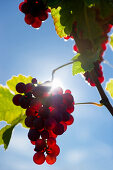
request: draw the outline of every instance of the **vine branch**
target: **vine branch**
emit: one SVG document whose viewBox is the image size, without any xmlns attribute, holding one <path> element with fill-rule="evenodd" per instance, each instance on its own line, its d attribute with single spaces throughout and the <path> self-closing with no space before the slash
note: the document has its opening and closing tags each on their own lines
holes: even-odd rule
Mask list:
<svg viewBox="0 0 113 170">
<path fill-rule="evenodd" d="M 94 82 L 99 93 L 101 97 L 101 99 L 100 103 L 101 103 L 108 109 L 112 116 L 113 116 L 113 107 L 109 101 L 109 100 L 104 91 L 98 79 L 95 69 L 93 69 L 90 73 L 91 76 Z"/>
</svg>

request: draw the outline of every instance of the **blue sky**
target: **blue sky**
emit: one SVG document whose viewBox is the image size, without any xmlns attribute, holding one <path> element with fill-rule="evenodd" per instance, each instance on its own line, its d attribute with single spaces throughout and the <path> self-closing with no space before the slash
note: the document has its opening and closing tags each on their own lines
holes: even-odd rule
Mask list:
<svg viewBox="0 0 113 170">
<path fill-rule="evenodd" d="M 38 170 L 69 170 L 69 168 L 72 170 L 108 170 L 106 169 L 113 170 L 113 118 L 105 107 L 100 108 L 95 106 L 89 105 L 77 105 L 73 114 L 75 120 L 73 125 L 69 127 L 67 131 L 61 136 L 57 137 L 57 142 L 61 149 L 60 155 L 58 156 L 57 161 L 54 165 L 50 166 L 45 163 L 40 166 L 34 164 L 32 160 L 33 154 L 34 154 L 33 147 L 30 143 L 27 137 L 28 130 L 23 128 L 19 125 L 15 128 L 8 150 L 4 151 L 3 147 L 0 145 L 0 169 L 3 170 Z M 18 11 L 18 6 L 21 0 L 16 1 L 14 0 L 6 0 L 0 2 L 0 84 L 5 85 L 7 80 L 11 78 L 14 75 L 22 74 L 27 76 L 30 75 L 37 78 L 40 82 L 41 81 L 51 80 L 51 73 L 53 69 L 65 63 L 69 62 L 74 55 L 73 50 L 74 41 L 70 40 L 66 42 L 58 37 L 55 30 L 51 16 L 49 18 L 46 22 L 44 22 L 39 30 L 33 28 L 25 24 L 24 19 L 24 15 Z M 81 75 L 72 76 L 72 66 L 70 65 L 60 70 L 55 74 L 55 78 L 58 78 L 62 83 L 65 89 L 69 89 L 71 90 L 76 102 L 99 102 L 100 97 L 96 88 L 92 88 L 86 83 Z M 104 63 L 102 64 L 104 73 L 105 81 L 102 85 L 104 89 L 106 84 L 109 78 L 113 78 L 113 69 Z M 111 49 L 108 45 L 104 58 L 106 60 L 113 64 L 113 54 Z M 111 100 L 109 94 L 107 93 L 108 97 L 113 105 L 113 100 Z"/>
</svg>

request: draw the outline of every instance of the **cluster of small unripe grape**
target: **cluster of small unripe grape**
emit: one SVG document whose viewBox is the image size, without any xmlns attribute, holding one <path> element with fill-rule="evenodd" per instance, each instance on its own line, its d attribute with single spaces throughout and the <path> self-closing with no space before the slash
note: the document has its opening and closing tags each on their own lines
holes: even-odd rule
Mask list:
<svg viewBox="0 0 113 170">
<path fill-rule="evenodd" d="M 25 18 L 24 19 L 27 24 L 30 25 L 35 28 L 39 28 L 41 25 L 43 20 L 44 22 L 48 17 L 48 12 L 50 12 L 50 11 L 43 2 L 42 0 L 24 0 L 24 2 L 21 2 L 19 6 L 19 10 L 25 14 Z"/>
<path fill-rule="evenodd" d="M 26 109 L 26 114 L 25 125 L 30 128 L 29 132 L 28 133 L 28 137 L 32 144 L 35 145 L 34 151 L 36 152 L 33 157 L 33 161 L 37 164 L 42 164 L 46 161 L 50 165 L 55 163 L 56 162 L 56 158 L 59 154 L 60 153 L 60 149 L 58 145 L 56 143 L 56 139 L 58 135 L 62 135 L 66 130 L 67 129 L 67 125 L 71 125 L 73 123 L 74 119 L 72 115 L 71 114 L 74 110 L 74 99 L 72 95 L 70 90 L 66 90 L 64 94 L 63 91 L 61 87 L 58 87 L 52 90 L 52 86 L 48 83 L 38 84 L 36 79 L 34 78 L 33 78 L 31 83 L 25 84 L 21 82 L 16 85 L 16 91 L 20 94 L 16 94 L 13 98 L 13 102 L 16 106 L 20 106 L 25 109 Z"/>
</svg>

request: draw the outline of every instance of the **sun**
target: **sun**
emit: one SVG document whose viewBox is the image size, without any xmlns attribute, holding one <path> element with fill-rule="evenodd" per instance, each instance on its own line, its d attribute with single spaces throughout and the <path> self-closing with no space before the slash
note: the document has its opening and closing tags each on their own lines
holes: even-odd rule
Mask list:
<svg viewBox="0 0 113 170">
<path fill-rule="evenodd" d="M 51 91 L 53 91 L 55 88 L 60 87 L 63 89 L 63 85 L 61 81 L 59 79 L 55 78 L 52 83 L 51 85 L 52 87 Z"/>
</svg>

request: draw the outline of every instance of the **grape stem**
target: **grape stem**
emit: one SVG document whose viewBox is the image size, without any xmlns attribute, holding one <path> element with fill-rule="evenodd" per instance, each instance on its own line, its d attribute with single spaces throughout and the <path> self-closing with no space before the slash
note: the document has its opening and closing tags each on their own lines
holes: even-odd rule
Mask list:
<svg viewBox="0 0 113 170">
<path fill-rule="evenodd" d="M 102 107 L 104 105 L 102 103 L 90 102 L 87 102 L 83 103 L 76 103 L 73 105 L 79 105 L 86 104 L 90 104 L 95 105 L 99 107 Z"/>
<path fill-rule="evenodd" d="M 74 63 L 76 61 L 72 61 L 70 62 L 69 62 L 65 64 L 58 67 L 52 71 L 52 76 L 51 83 L 54 79 L 54 75 L 56 71 L 66 66 Z"/>
</svg>

